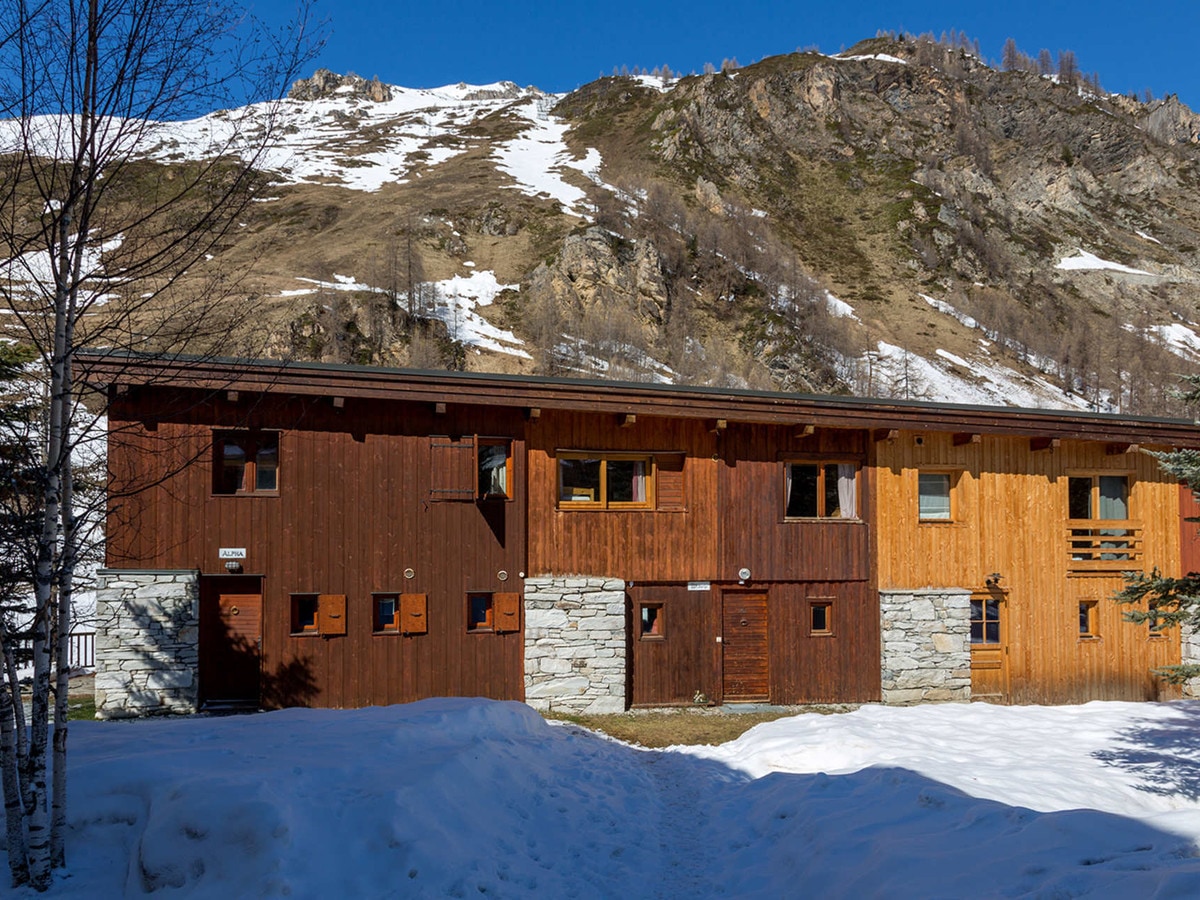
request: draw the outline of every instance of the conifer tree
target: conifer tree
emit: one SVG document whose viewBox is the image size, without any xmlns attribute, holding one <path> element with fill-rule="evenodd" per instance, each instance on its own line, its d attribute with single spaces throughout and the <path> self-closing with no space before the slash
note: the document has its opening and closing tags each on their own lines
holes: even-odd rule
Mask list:
<svg viewBox="0 0 1200 900">
<path fill-rule="evenodd" d="M 1125 613 L 1126 621 L 1156 629 L 1178 626 L 1188 630 L 1200 630 L 1200 572 L 1190 572 L 1178 577 L 1168 577 L 1155 569 L 1149 573 L 1139 572 L 1127 573 L 1125 587 L 1113 597 L 1116 601 L 1129 607 Z M 1183 449 L 1167 452 L 1154 453 L 1164 471 L 1177 478 L 1200 497 L 1200 449 Z M 1200 676 L 1200 664 L 1180 664 L 1155 670 L 1169 682 L 1178 684 Z M 1193 375 L 1185 378 L 1190 388 L 1183 394 L 1183 399 L 1193 404 L 1200 402 L 1200 376 Z"/>
</svg>

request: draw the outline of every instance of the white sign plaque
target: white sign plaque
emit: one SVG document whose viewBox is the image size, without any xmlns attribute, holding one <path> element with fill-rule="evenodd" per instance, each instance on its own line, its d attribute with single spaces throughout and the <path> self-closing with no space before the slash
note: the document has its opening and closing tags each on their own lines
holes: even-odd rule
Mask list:
<svg viewBox="0 0 1200 900">
<path fill-rule="evenodd" d="M 709 591 L 711 588 L 711 583 L 707 581 L 692 581 L 687 583 L 687 589 L 690 591 Z"/>
<path fill-rule="evenodd" d="M 224 548 L 219 548 L 219 559 L 225 560 L 246 559 L 246 548 Z"/>
</svg>

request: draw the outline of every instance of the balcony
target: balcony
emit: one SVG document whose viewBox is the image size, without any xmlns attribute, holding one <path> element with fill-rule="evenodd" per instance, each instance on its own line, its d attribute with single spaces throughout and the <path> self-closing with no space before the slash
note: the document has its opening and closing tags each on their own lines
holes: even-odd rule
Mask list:
<svg viewBox="0 0 1200 900">
<path fill-rule="evenodd" d="M 1067 523 L 1067 532 L 1069 553 L 1068 574 L 1112 574 L 1141 570 L 1143 557 L 1142 538 L 1142 522 L 1122 520 L 1071 519 Z"/>
</svg>

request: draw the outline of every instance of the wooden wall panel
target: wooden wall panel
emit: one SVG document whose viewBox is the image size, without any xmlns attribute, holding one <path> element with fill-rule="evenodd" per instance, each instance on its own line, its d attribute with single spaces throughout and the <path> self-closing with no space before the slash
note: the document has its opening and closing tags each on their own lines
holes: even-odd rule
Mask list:
<svg viewBox="0 0 1200 900">
<path fill-rule="evenodd" d="M 1190 519 L 1200 518 L 1200 505 L 1191 489 L 1181 483 L 1179 487 L 1180 515 L 1182 520 L 1180 527 L 1181 555 L 1181 573 L 1200 572 L 1200 521 L 1186 521 Z"/>
<path fill-rule="evenodd" d="M 534 524 L 529 535 L 529 568 L 533 574 L 580 574 L 615 577 L 630 581 L 672 581 L 707 580 L 716 577 L 717 463 L 713 458 L 718 441 L 702 422 L 639 417 L 635 424 L 619 428 L 614 416 L 576 414 L 545 411 L 529 428 L 529 521 Z M 684 453 L 683 484 L 683 510 L 559 510 L 557 502 L 557 450 L 591 450 Z"/>
<path fill-rule="evenodd" d="M 1068 539 L 1068 476 L 1086 473 L 1125 473 L 1131 477 L 1130 519 L 1141 523 L 1143 543 L 1142 567 L 1176 573 L 1180 567 L 1178 487 L 1161 473 L 1154 458 L 1138 452 L 1110 455 L 1102 443 L 1063 440 L 1057 448 L 1033 451 L 1027 438 L 983 436 L 980 442 L 954 446 L 951 435 L 902 432 L 876 446 L 878 576 L 880 588 L 960 587 L 980 591 L 991 573 L 999 573 L 1008 597 L 1008 646 L 1012 699 L 1016 702 L 1070 702 L 1095 698 L 1144 699 L 1163 691 L 1148 669 L 1179 660 L 1178 636 L 1149 640 L 1144 630 L 1121 621 L 1121 610 L 1108 598 L 1122 585 L 1119 573 L 1082 575 L 1071 572 Z M 959 471 L 952 523 L 922 523 L 917 520 L 917 475 L 920 470 Z M 1100 600 L 1100 640 L 1080 640 L 1077 604 L 1084 599 Z"/>
<path fill-rule="evenodd" d="M 808 458 L 866 462 L 866 434 L 861 431 L 823 429 L 804 437 L 794 428 L 759 426 L 730 426 L 723 439 L 719 489 L 720 504 L 719 579 L 737 579 L 740 568 L 750 568 L 755 581 L 798 580 L 866 580 L 870 573 L 869 540 L 870 497 L 861 474 L 859 482 L 860 520 L 785 521 L 784 460 Z"/>
<path fill-rule="evenodd" d="M 114 405 L 113 420 L 120 432 L 111 444 L 114 481 L 129 470 L 123 456 L 135 449 L 165 472 L 163 482 L 124 503 L 114 499 L 107 564 L 114 567 L 197 568 L 206 573 L 224 573 L 219 547 L 246 547 L 245 572 L 264 574 L 263 637 L 264 699 L 271 705 L 359 706 L 457 694 L 523 699 L 523 635 L 466 632 L 466 591 L 519 591 L 525 567 L 524 424 L 519 412 L 452 406 L 446 415 L 436 416 L 430 405 L 369 403 L 349 398 L 340 410 L 325 399 L 248 398 L 244 393 L 239 403 L 194 399 L 140 412 L 159 419 L 155 432 L 132 426 L 129 406 Z M 511 437 L 517 495 L 510 501 L 430 503 L 429 433 Z M 279 496 L 212 496 L 210 450 L 212 429 L 254 427 L 281 428 Z M 291 593 L 346 594 L 346 636 L 290 636 Z M 372 634 L 372 592 L 384 591 L 428 594 L 427 635 Z M 190 457 L 200 462 L 187 468 L 176 463 Z"/>
</svg>

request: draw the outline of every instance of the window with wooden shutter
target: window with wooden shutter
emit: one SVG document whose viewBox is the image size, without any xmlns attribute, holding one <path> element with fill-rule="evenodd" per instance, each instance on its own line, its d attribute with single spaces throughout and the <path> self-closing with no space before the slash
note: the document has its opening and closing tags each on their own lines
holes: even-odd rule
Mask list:
<svg viewBox="0 0 1200 900">
<path fill-rule="evenodd" d="M 320 634 L 328 636 L 346 635 L 347 631 L 346 624 L 346 596 L 342 594 L 335 595 L 329 594 L 323 594 L 318 596 L 318 629 Z"/>
<path fill-rule="evenodd" d="M 501 633 L 518 631 L 520 627 L 520 620 L 521 598 L 519 593 L 495 593 L 493 597 L 493 627 L 495 631 Z"/>
<path fill-rule="evenodd" d="M 657 505 L 659 510 L 685 510 L 684 481 L 684 455 L 680 454 L 656 456 L 657 483 L 656 487 Z"/>
<path fill-rule="evenodd" d="M 400 621 L 399 626 L 402 633 L 407 634 L 426 634 L 428 630 L 427 621 L 427 598 L 425 593 L 409 593 L 400 595 Z"/>
<path fill-rule="evenodd" d="M 451 437 L 434 435 L 430 439 L 430 472 L 431 478 L 430 499 L 434 501 L 474 501 L 476 497 L 476 457 L 474 436 Z"/>
</svg>

